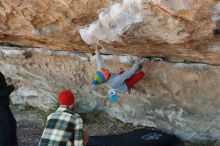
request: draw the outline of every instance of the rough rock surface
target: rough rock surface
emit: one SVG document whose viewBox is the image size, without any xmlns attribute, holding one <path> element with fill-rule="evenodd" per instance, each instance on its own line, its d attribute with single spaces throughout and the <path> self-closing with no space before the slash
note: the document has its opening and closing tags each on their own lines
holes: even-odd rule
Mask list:
<svg viewBox="0 0 220 146">
<path fill-rule="evenodd" d="M 48 109 L 56 99 L 56 93 L 63 89 L 70 88 L 77 98 L 76 109 L 81 112 L 91 112 L 105 110 L 111 115 L 125 122 L 147 126 L 154 126 L 175 134 L 185 139 L 201 139 L 205 137 L 220 139 L 220 107 L 220 93 L 218 89 L 220 82 L 219 74 L 220 70 L 220 43 L 219 39 L 220 33 L 220 2 L 216 0 L 125 0 L 121 1 L 115 0 L 58 0 L 0 0 L 0 43 L 4 45 L 14 45 L 23 47 L 0 47 L 0 70 L 6 75 L 9 82 L 19 85 L 18 90 L 11 96 L 14 103 L 27 103 L 31 105 Z M 104 56 L 106 67 L 113 71 L 118 71 L 121 67 L 129 69 L 136 56 L 155 57 L 160 57 L 166 60 L 159 63 L 149 71 L 146 64 L 143 69 L 147 74 L 143 80 L 132 90 L 131 94 L 118 95 L 118 101 L 114 104 L 106 103 L 107 89 L 101 86 L 95 90 L 90 84 L 96 70 L 95 58 L 91 54 L 96 46 L 102 47 L 101 53 L 115 55 Z M 129 54 L 132 56 L 116 56 Z"/>
<path fill-rule="evenodd" d="M 92 49 L 85 43 L 96 45 L 101 45 L 106 48 L 104 52 L 110 54 L 132 54 L 146 56 L 158 56 L 163 57 L 169 60 L 178 61 L 184 61 L 203 62 L 213 64 L 220 64 L 219 42 L 220 16 L 220 3 L 216 0 L 123 0 L 119 1 L 115 0 L 78 0 L 74 1 L 70 0 L 2 0 L 0 3 L 0 42 L 3 43 L 16 45 L 48 48 L 58 50 L 68 50 L 80 52 L 92 52 Z"/>
<path fill-rule="evenodd" d="M 7 76 L 7 80 L 19 86 L 18 90 L 12 94 L 12 101 L 17 104 L 24 103 L 46 109 L 52 106 L 56 97 L 57 92 L 63 89 L 69 88 L 73 91 L 76 98 L 76 111 L 83 113 L 89 113 L 104 110 L 112 116 L 116 117 L 126 123 L 131 123 L 135 125 L 152 126 L 159 128 L 168 132 L 173 133 L 184 139 L 190 140 L 195 139 L 201 139 L 208 137 L 216 139 L 220 139 L 220 129 L 219 125 L 220 119 L 219 113 L 220 95 L 218 88 L 220 85 L 220 67 L 203 64 L 170 63 L 162 61 L 156 64 L 152 69 L 148 70 L 147 64 L 142 68 L 146 75 L 131 91 L 131 94 L 118 94 L 118 99 L 116 103 L 106 102 L 108 89 L 101 85 L 95 89 L 91 86 L 91 81 L 97 68 L 94 60 L 94 56 L 87 54 L 76 54 L 64 51 L 58 52 L 44 49 L 34 48 L 1 47 L 0 64 L 1 71 Z M 128 70 L 134 57 L 125 56 L 103 56 L 106 67 L 113 71 L 118 71 L 121 67 Z"/>
</svg>

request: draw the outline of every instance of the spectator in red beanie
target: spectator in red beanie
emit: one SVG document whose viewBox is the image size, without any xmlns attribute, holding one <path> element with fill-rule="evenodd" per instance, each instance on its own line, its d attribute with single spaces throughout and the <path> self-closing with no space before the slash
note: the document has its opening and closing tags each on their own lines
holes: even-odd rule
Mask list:
<svg viewBox="0 0 220 146">
<path fill-rule="evenodd" d="M 74 97 L 71 91 L 70 90 L 67 90 L 60 92 L 58 96 L 58 102 L 60 106 L 70 108 L 68 109 L 73 109 L 74 101 Z"/>
<path fill-rule="evenodd" d="M 71 91 L 69 90 L 64 90 L 58 94 L 58 102 L 60 106 L 56 111 L 48 116 L 46 126 L 41 137 L 39 144 L 39 146 L 47 146 L 51 145 L 55 146 L 66 145 L 78 146 L 82 146 L 86 144 L 88 140 L 87 132 L 83 132 L 83 121 L 81 117 L 77 114 L 73 113 L 74 101 L 74 97 Z"/>
</svg>

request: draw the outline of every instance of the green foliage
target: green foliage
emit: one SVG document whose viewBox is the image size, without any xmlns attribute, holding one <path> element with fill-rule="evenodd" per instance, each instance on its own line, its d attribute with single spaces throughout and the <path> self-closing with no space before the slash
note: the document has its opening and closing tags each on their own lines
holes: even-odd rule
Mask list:
<svg viewBox="0 0 220 146">
<path fill-rule="evenodd" d="M 45 111 L 41 109 L 37 109 L 37 113 L 41 118 L 42 119 L 41 126 L 44 127 L 45 127 L 45 126 L 47 119 L 47 118 L 49 115 L 57 110 L 59 106 L 58 102 L 54 102 L 54 104 L 46 111 Z"/>
<path fill-rule="evenodd" d="M 22 104 L 18 106 L 17 105 L 18 110 L 23 111 L 36 111 L 39 109 L 36 107 L 34 107 L 30 105 L 27 103 L 23 104 Z"/>
</svg>

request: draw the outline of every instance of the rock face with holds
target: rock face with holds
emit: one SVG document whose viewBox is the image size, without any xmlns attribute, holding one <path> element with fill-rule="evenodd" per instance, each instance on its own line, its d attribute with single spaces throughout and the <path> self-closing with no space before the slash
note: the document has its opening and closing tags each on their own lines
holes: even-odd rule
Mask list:
<svg viewBox="0 0 220 146">
<path fill-rule="evenodd" d="M 0 43 L 4 45 L 0 49 L 0 69 L 7 77 L 8 81 L 11 81 L 20 86 L 11 99 L 15 103 L 27 103 L 31 105 L 48 109 L 56 98 L 56 92 L 67 88 L 71 89 L 76 97 L 76 109 L 81 112 L 92 112 L 105 109 L 107 113 L 125 122 L 147 126 L 154 126 L 163 130 L 174 133 L 184 139 L 201 139 L 205 137 L 220 139 L 220 115 L 220 93 L 218 89 L 220 82 L 220 43 L 219 39 L 220 33 L 220 3 L 215 0 L 127 0 L 120 1 L 94 0 L 80 0 L 75 1 L 67 0 L 58 1 L 46 0 L 1 0 L 0 5 Z M 107 90 L 103 85 L 95 89 L 91 84 L 97 67 L 92 54 L 94 51 L 93 46 L 102 46 L 101 52 L 107 55 L 103 56 L 106 67 L 115 72 L 121 68 L 128 69 L 137 56 L 164 58 L 164 60 L 156 64 L 152 69 L 148 70 L 147 65 L 142 68 L 146 75 L 132 90 L 130 94 L 117 94 L 117 102 L 106 104 Z M 5 45 L 13 45 L 21 47 L 5 47 Z"/>
<path fill-rule="evenodd" d="M 219 64 L 219 28 L 219 17 L 220 5 L 218 1 L 214 0 L 123 0 L 119 1 L 113 0 L 80 0 L 75 1 L 67 0 L 57 1 L 49 0 L 45 1 L 41 0 L 2 0 L 0 4 L 0 42 L 15 45 L 33 47 L 42 47 L 57 50 L 68 50 L 78 52 L 93 52 L 87 44 L 94 45 L 99 44 L 107 48 L 104 52 L 110 54 L 129 54 L 147 56 L 159 56 L 174 61 L 184 61 L 201 62 L 213 64 Z"/>
</svg>

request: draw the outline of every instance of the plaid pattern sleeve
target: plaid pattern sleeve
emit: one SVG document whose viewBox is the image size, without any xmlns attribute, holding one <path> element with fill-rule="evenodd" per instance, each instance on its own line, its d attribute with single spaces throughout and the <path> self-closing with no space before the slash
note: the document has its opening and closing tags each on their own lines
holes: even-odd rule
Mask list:
<svg viewBox="0 0 220 146">
<path fill-rule="evenodd" d="M 75 131 L 74 140 L 74 146 L 82 146 L 83 140 L 82 141 L 83 127 L 83 122 L 81 118 L 77 118 L 76 121 Z"/>
<path fill-rule="evenodd" d="M 48 116 L 46 126 L 41 137 L 40 141 L 38 146 L 71 146 L 72 142 L 74 142 L 74 145 L 75 146 L 83 146 L 82 143 L 82 132 L 83 124 L 82 120 L 78 114 L 71 113 L 73 112 L 67 108 L 59 107 L 56 112 L 53 113 Z M 74 137 L 74 141 L 73 140 Z"/>
</svg>

